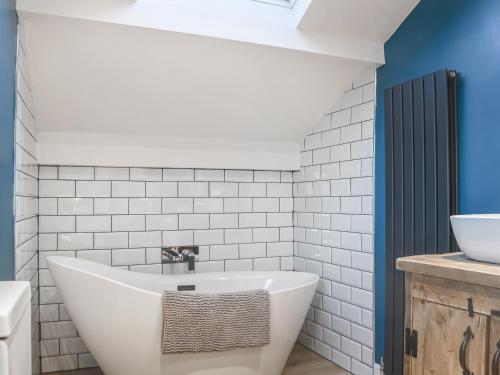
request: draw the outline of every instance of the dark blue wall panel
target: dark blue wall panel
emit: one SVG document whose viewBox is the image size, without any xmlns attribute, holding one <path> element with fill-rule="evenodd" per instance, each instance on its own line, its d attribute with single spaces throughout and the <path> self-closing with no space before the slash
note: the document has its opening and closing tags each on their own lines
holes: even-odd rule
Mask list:
<svg viewBox="0 0 500 375">
<path fill-rule="evenodd" d="M 14 135 L 15 113 L 15 79 L 17 44 L 17 17 L 15 9 L 15 0 L 0 0 L 0 128 L 0 280 L 11 280 L 15 278 L 14 208 Z"/>
<path fill-rule="evenodd" d="M 422 0 L 415 9 L 385 45 L 386 64 L 377 70 L 376 147 L 376 185 L 375 189 L 376 209 L 375 255 L 376 267 L 376 357 L 377 363 L 383 352 L 384 312 L 385 211 L 384 102 L 384 89 L 389 87 L 443 68 L 454 69 L 459 73 L 458 102 L 459 209 L 461 213 L 477 213 L 500 212 L 500 107 L 499 103 L 500 71 L 500 0 Z"/>
</svg>

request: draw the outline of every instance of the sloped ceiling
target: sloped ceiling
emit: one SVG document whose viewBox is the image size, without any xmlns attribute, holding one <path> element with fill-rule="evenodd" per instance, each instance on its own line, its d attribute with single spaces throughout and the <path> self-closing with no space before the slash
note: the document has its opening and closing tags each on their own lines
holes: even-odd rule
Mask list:
<svg viewBox="0 0 500 375">
<path fill-rule="evenodd" d="M 378 41 L 360 39 L 357 45 L 352 35 L 336 35 L 315 28 L 313 1 L 298 19 L 305 20 L 303 25 L 292 22 L 298 16 L 290 9 L 245 0 L 240 29 L 233 20 L 225 25 L 222 11 L 201 21 L 200 14 L 195 14 L 196 23 L 176 7 L 196 4 L 198 0 L 167 1 L 159 2 L 112 0 L 103 11 L 95 1 L 19 0 L 18 5 L 35 100 L 37 126 L 40 133 L 40 158 L 42 164 L 61 164 L 132 165 L 174 167 L 293 169 L 298 168 L 298 151 L 304 133 L 313 127 L 332 106 L 351 81 L 365 68 L 383 62 L 383 33 L 379 32 Z M 150 7 L 160 3 L 164 12 L 171 7 L 184 17 L 184 22 L 179 22 L 179 16 L 157 17 L 158 10 Z M 280 10 L 271 19 L 261 18 L 252 24 L 248 19 Z M 218 6 L 236 4 L 240 0 L 212 0 Z M 253 25 L 258 28 L 255 41 L 251 41 Z M 302 31 L 296 27 L 313 28 L 313 32 Z M 278 20 L 282 24 L 275 25 L 271 20 Z"/>
</svg>

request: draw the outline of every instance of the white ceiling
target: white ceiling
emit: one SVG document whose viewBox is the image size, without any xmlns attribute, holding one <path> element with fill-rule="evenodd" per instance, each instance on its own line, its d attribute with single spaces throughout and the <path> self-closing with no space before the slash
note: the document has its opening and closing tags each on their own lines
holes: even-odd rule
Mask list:
<svg viewBox="0 0 500 375">
<path fill-rule="evenodd" d="M 225 167 L 219 158 L 211 164 L 203 151 L 204 143 L 218 144 L 216 139 L 232 143 L 231 159 L 240 160 L 233 155 L 240 147 L 249 152 L 248 142 L 255 142 L 254 164 L 245 163 L 245 167 L 293 169 L 298 166 L 298 157 L 290 158 L 290 163 L 272 163 L 259 157 L 267 147 L 271 159 L 286 160 L 286 155 L 296 154 L 304 133 L 313 127 L 334 104 L 342 92 L 364 68 L 383 62 L 383 42 L 391 29 L 403 19 L 400 11 L 397 22 L 393 13 L 384 8 L 391 26 L 379 19 L 367 28 L 369 36 L 357 31 L 341 33 L 320 12 L 322 2 L 333 22 L 344 26 L 346 21 L 335 16 L 338 11 L 353 18 L 356 6 L 370 1 L 356 0 L 333 7 L 334 0 L 308 0 L 308 7 L 298 0 L 295 10 L 244 0 L 211 0 L 213 16 L 203 16 L 199 7 L 208 4 L 208 0 L 110 0 L 104 3 L 100 0 L 17 0 L 23 29 L 36 108 L 37 127 L 42 134 L 40 156 L 42 163 L 65 163 L 63 152 L 54 153 L 56 142 L 77 143 L 86 138 L 95 148 L 95 136 L 102 134 L 102 150 L 111 149 L 114 137 L 158 137 L 180 140 L 175 142 L 181 154 L 192 137 L 197 139 L 196 158 L 188 163 L 212 167 Z M 140 160 L 144 164 L 183 167 L 182 156 L 173 165 L 167 160 Z M 415 0 L 371 0 L 377 3 L 405 3 L 408 12 Z M 85 146 L 81 145 L 80 154 L 72 159 L 72 164 L 86 164 Z M 103 152 L 97 152 L 103 160 L 93 160 L 93 164 L 118 164 Z M 299 26 L 297 30 L 297 9 L 302 9 Z M 229 4 L 242 6 L 232 13 Z M 161 18 L 154 6 L 162 8 Z M 80 138 L 79 134 L 94 135 Z"/>
</svg>

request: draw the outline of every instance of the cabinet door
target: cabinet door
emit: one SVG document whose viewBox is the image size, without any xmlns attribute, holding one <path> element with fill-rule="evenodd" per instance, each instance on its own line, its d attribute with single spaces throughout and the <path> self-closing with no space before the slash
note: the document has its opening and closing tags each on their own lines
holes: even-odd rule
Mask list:
<svg viewBox="0 0 500 375">
<path fill-rule="evenodd" d="M 489 375 L 500 375 L 500 318 L 492 315 L 490 323 L 490 339 L 489 350 Z M 497 371 L 493 371 L 495 366 Z"/>
<path fill-rule="evenodd" d="M 416 331 L 418 336 L 417 343 L 417 358 L 411 358 L 411 375 L 427 375 L 464 374 L 460 361 L 461 354 L 467 369 L 475 375 L 487 374 L 488 369 L 487 358 L 489 320 L 487 316 L 475 313 L 473 317 L 469 317 L 468 311 L 437 304 L 414 298 L 412 302 L 412 329 Z M 470 332 L 471 336 L 465 333 Z"/>
</svg>

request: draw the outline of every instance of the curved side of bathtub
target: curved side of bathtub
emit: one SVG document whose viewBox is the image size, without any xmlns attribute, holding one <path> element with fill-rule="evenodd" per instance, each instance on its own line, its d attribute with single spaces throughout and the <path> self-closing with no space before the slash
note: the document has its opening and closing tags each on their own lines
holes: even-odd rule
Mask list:
<svg viewBox="0 0 500 375">
<path fill-rule="evenodd" d="M 317 282 L 311 284 L 271 294 L 271 343 L 265 347 L 234 350 L 223 352 L 166 355 L 162 356 L 162 375 L 281 375 L 287 360 L 295 344 L 317 286 Z"/>
<path fill-rule="evenodd" d="M 163 323 L 161 294 L 138 288 L 127 284 L 141 276 L 94 263 L 64 258 L 48 258 L 49 268 L 69 312 L 80 334 L 102 369 L 106 375 L 236 375 L 280 375 L 296 340 L 315 292 L 318 278 L 312 277 L 304 281 L 303 275 L 290 272 L 285 278 L 290 277 L 290 287 L 276 290 L 270 294 L 271 302 L 271 344 L 260 348 L 246 348 L 222 352 L 161 355 L 161 340 Z M 209 282 L 208 274 L 192 276 L 192 282 L 203 277 L 204 283 Z M 166 288 L 174 282 L 173 277 L 163 276 Z M 144 285 L 158 281 L 150 278 Z M 234 282 L 234 278 L 229 277 L 225 282 Z M 269 273 L 270 279 L 274 275 Z"/>
<path fill-rule="evenodd" d="M 103 371 L 108 375 L 161 374 L 161 346 L 162 318 L 160 312 L 162 308 L 162 298 L 160 294 L 152 293 L 115 282 L 77 268 L 63 265 L 55 261 L 48 262 L 49 268 L 64 301 L 65 305 L 81 336 Z"/>
</svg>

